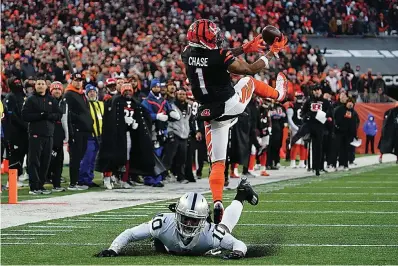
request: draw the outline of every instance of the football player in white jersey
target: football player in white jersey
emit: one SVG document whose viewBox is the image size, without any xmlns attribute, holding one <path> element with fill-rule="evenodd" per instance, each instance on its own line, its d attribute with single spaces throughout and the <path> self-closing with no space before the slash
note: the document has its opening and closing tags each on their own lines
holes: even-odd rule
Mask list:
<svg viewBox="0 0 398 266">
<path fill-rule="evenodd" d="M 175 213 L 167 213 L 159 214 L 150 221 L 126 230 L 122 233 L 114 240 L 109 248 L 102 251 L 95 256 L 100 257 L 111 257 L 118 256 L 126 246 L 132 242 L 150 238 L 154 238 L 157 249 L 159 252 L 159 242 L 162 250 L 173 254 L 202 255 L 216 249 L 223 249 L 231 251 L 224 259 L 239 259 L 244 257 L 247 251 L 247 246 L 241 241 L 231 235 L 233 229 L 238 222 L 243 209 L 243 203 L 246 201 L 253 205 L 258 205 L 258 196 L 246 179 L 242 179 L 237 189 L 237 193 L 234 200 L 225 210 L 221 223 L 215 224 L 209 221 L 209 205 L 205 198 L 199 193 L 190 192 L 183 195 L 176 204 L 175 209 Z"/>
</svg>

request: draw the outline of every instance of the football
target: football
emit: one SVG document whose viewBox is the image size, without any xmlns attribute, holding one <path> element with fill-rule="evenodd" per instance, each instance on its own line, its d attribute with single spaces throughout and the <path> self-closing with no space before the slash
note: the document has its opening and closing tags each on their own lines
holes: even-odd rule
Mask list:
<svg viewBox="0 0 398 266">
<path fill-rule="evenodd" d="M 272 45 L 276 37 L 281 38 L 282 34 L 277 28 L 271 25 L 267 25 L 269 26 L 264 27 L 262 31 L 262 37 L 264 41 L 265 42 L 269 45 Z"/>
</svg>

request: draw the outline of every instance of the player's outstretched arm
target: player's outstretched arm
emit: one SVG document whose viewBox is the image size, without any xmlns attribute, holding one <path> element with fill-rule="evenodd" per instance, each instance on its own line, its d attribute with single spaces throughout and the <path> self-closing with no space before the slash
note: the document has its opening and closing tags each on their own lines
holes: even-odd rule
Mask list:
<svg viewBox="0 0 398 266">
<path fill-rule="evenodd" d="M 258 35 L 257 37 L 250 41 L 246 43 L 239 47 L 235 48 L 229 49 L 235 57 L 239 56 L 245 53 L 263 53 L 263 52 L 265 49 L 264 43 L 262 38 L 261 35 Z"/>
<path fill-rule="evenodd" d="M 268 63 L 270 59 L 272 59 L 274 55 L 274 53 L 270 51 L 265 56 L 261 56 L 257 61 L 252 64 L 250 64 L 242 60 L 238 59 L 234 61 L 230 66 L 229 64 L 228 71 L 231 73 L 241 75 L 252 75 L 256 74 L 262 70 L 262 69 L 267 68 L 268 70 L 269 66 Z"/>
<path fill-rule="evenodd" d="M 151 231 L 151 224 L 149 223 L 145 223 L 143 224 L 142 224 L 126 230 L 119 235 L 112 243 L 110 247 L 107 249 L 102 251 L 95 256 L 99 257 L 114 257 L 119 255 L 120 253 L 129 243 L 149 238 L 152 236 Z"/>
</svg>

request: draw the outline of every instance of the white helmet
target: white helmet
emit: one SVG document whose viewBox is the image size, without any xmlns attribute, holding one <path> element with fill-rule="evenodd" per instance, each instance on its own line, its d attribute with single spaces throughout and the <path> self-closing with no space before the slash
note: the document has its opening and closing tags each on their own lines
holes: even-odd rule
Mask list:
<svg viewBox="0 0 398 266">
<path fill-rule="evenodd" d="M 209 209 L 208 204 L 206 200 L 200 193 L 188 192 L 181 197 L 177 203 L 176 208 L 176 214 L 177 230 L 183 238 L 191 238 L 199 234 L 204 227 L 206 220 L 209 215 Z"/>
</svg>

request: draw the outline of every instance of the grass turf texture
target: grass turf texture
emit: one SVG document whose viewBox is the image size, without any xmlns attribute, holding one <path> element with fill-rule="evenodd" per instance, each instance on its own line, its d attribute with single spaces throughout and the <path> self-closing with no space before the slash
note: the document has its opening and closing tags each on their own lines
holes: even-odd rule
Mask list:
<svg viewBox="0 0 398 266">
<path fill-rule="evenodd" d="M 167 202 L 155 203 L 80 216 L 9 228 L 2 230 L 1 263 L 6 264 L 172 264 L 176 265 L 187 264 L 307 264 L 398 264 L 398 169 L 396 165 L 388 164 L 359 169 L 352 171 L 326 174 L 319 177 L 311 177 L 256 186 L 261 202 L 257 207 L 246 204 L 238 225 L 234 230 L 234 235 L 249 245 L 249 251 L 255 247 L 262 250 L 268 255 L 260 258 L 248 258 L 238 261 L 222 261 L 218 258 L 186 257 L 156 254 L 152 252 L 149 241 L 138 242 L 126 252 L 132 255 L 113 258 L 94 258 L 94 254 L 107 247 L 120 232 L 139 223 L 147 221 L 158 212 L 167 212 Z M 233 198 L 235 191 L 225 193 L 225 207 Z M 11 239 L 19 237 L 33 239 Z M 54 234 L 47 236 L 34 234 Z M 20 243 L 12 245 L 6 243 Z M 22 234 L 18 236 L 10 234 Z M 75 226 L 80 228 L 67 227 Z"/>
</svg>

